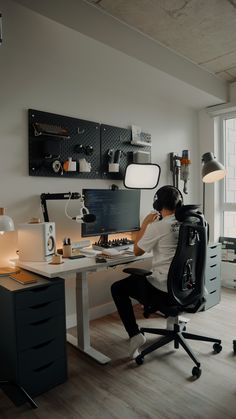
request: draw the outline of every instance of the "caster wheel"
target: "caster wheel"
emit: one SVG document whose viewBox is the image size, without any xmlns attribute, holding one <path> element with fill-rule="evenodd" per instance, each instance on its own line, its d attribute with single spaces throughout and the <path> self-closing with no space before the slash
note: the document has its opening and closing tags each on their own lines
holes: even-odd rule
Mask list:
<svg viewBox="0 0 236 419">
<path fill-rule="evenodd" d="M 233 340 L 233 350 L 236 355 L 236 340 Z"/>
<path fill-rule="evenodd" d="M 139 355 L 140 356 L 137 356 L 135 360 L 137 364 L 138 365 L 142 365 L 144 362 L 144 358 L 143 357 Z"/>
<path fill-rule="evenodd" d="M 197 379 L 200 377 L 202 372 L 201 369 L 195 366 L 194 368 L 193 366 L 192 372 L 192 376 Z"/>
<path fill-rule="evenodd" d="M 214 352 L 216 353 L 220 353 L 222 349 L 222 348 L 221 344 L 217 343 L 214 343 L 213 348 Z"/>
</svg>

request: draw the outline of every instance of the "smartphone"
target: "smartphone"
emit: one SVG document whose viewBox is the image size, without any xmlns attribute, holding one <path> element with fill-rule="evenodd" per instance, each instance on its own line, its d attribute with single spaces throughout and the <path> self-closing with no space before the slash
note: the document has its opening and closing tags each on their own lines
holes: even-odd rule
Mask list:
<svg viewBox="0 0 236 419">
<path fill-rule="evenodd" d="M 67 258 L 69 259 L 77 259 L 87 257 L 84 255 L 73 255 L 69 257 Z"/>
</svg>

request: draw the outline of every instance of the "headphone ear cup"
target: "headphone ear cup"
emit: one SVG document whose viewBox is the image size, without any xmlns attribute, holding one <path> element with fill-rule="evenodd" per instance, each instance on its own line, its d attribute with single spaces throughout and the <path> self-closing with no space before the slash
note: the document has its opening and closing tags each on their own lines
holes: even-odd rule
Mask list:
<svg viewBox="0 0 236 419">
<path fill-rule="evenodd" d="M 179 202 L 178 202 L 177 206 L 180 207 L 184 204 L 184 199 L 182 194 L 180 190 L 176 188 L 178 191 L 180 198 Z"/>
<path fill-rule="evenodd" d="M 161 210 L 160 204 L 160 200 L 158 199 L 157 192 L 154 196 L 153 207 L 154 210 L 159 211 Z"/>
<path fill-rule="evenodd" d="M 162 187 L 158 190 L 154 196 L 153 206 L 154 210 L 158 211 L 160 212 L 163 208 L 164 203 L 162 202 L 164 198 L 163 193 L 165 191 L 169 189 L 169 190 L 171 189 L 177 191 L 179 196 L 179 200 L 177 204 L 177 207 L 181 207 L 183 204 L 183 196 L 180 190 L 174 186 L 170 185 L 169 185 Z"/>
</svg>

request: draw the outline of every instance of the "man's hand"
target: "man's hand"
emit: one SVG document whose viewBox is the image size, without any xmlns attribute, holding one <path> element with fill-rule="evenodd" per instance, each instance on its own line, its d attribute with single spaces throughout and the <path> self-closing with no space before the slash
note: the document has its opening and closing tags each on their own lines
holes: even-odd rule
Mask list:
<svg viewBox="0 0 236 419">
<path fill-rule="evenodd" d="M 151 212 L 145 217 L 143 221 L 139 232 L 137 233 L 136 238 L 134 245 L 134 254 L 137 256 L 139 256 L 145 253 L 142 249 L 139 248 L 137 244 L 138 242 L 142 237 L 148 225 L 155 221 L 155 220 L 159 219 L 160 215 L 158 212 Z"/>
<path fill-rule="evenodd" d="M 157 212 L 152 212 L 148 214 L 144 219 L 142 223 L 142 227 L 144 225 L 147 225 L 151 223 L 160 218 L 160 214 Z"/>
</svg>

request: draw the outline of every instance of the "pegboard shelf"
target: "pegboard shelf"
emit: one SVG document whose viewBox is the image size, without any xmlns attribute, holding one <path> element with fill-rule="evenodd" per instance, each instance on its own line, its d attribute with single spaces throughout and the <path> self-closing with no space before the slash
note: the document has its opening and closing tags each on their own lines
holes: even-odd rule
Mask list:
<svg viewBox="0 0 236 419">
<path fill-rule="evenodd" d="M 138 146 L 135 144 L 131 144 L 132 137 L 132 133 L 130 129 L 121 128 L 90 121 L 29 109 L 28 114 L 29 150 L 29 175 L 34 176 L 61 177 L 66 178 L 106 179 L 123 179 L 127 164 L 132 163 L 134 154 L 139 148 L 150 154 L 150 146 Z M 113 162 L 118 165 L 118 171 L 108 171 L 117 169 L 117 166 L 108 165 Z"/>
</svg>

